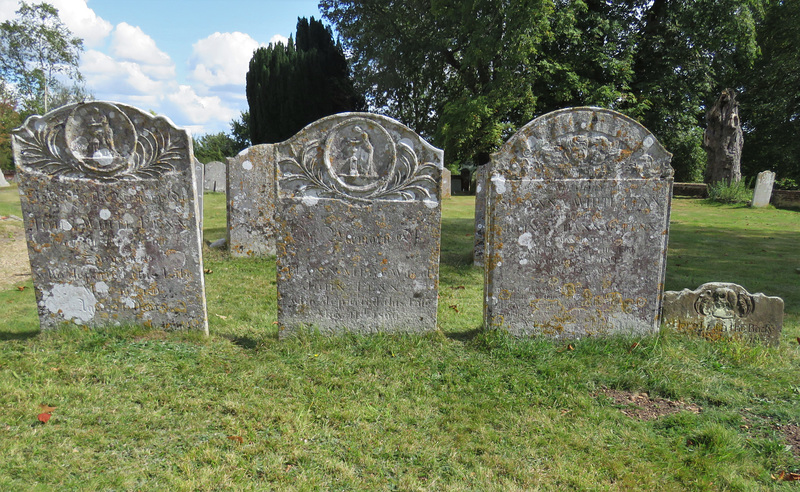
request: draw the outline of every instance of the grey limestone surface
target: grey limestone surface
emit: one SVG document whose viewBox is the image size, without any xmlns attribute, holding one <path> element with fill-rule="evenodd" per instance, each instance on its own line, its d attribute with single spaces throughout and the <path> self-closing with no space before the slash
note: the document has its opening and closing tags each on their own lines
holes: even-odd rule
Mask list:
<svg viewBox="0 0 800 492">
<path fill-rule="evenodd" d="M 443 152 L 431 146 L 408 128 L 389 118 L 367 113 L 343 113 L 318 120 L 287 141 L 274 145 L 278 165 L 277 248 L 278 319 L 281 337 L 300 329 L 317 329 L 323 332 L 418 332 L 435 330 L 438 298 L 441 210 L 441 176 Z"/>
<path fill-rule="evenodd" d="M 174 127 L 170 121 L 129 106 L 107 102 L 93 102 L 64 106 L 43 116 L 32 116 L 12 135 L 21 202 L 41 328 L 55 328 L 67 321 L 91 327 L 127 323 L 163 328 L 208 331 L 196 186 L 190 137 L 187 132 Z"/>
<path fill-rule="evenodd" d="M 672 187 L 671 156 L 643 126 L 617 112 L 596 108 L 574 108 L 549 113 L 525 125 L 493 156 L 487 190 L 484 322 L 488 328 L 504 329 L 515 335 L 544 335 L 567 338 L 616 333 L 637 334 L 658 331 L 663 288 Z"/>
<path fill-rule="evenodd" d="M 770 203 L 775 177 L 775 173 L 770 171 L 762 171 L 757 176 L 751 207 L 758 208 L 766 207 Z"/>
<path fill-rule="evenodd" d="M 204 191 L 219 192 L 226 193 L 226 174 L 227 168 L 226 164 L 218 161 L 212 161 L 205 164 L 204 175 Z"/>
<path fill-rule="evenodd" d="M 489 163 L 478 167 L 475 173 L 476 177 L 475 212 L 474 213 L 474 238 L 473 261 L 474 265 L 483 266 L 484 262 L 485 238 L 485 229 L 486 197 L 487 183 L 486 179 L 488 174 Z"/>
<path fill-rule="evenodd" d="M 228 246 L 232 256 L 241 257 L 263 257 L 275 254 L 275 209 L 276 203 L 275 180 L 275 164 L 274 145 L 262 144 L 247 148 L 234 157 L 229 159 L 227 174 L 227 232 Z"/>
<path fill-rule="evenodd" d="M 10 184 L 6 179 L 3 173 L 1 171 L 0 174 L 0 188 L 3 187 L 8 187 L 11 185 Z"/>
<path fill-rule="evenodd" d="M 743 339 L 749 341 L 757 341 L 772 345 L 778 345 L 782 328 L 784 312 L 784 302 L 781 298 L 768 296 L 761 293 L 751 294 L 740 285 L 732 283 L 713 282 L 704 284 L 694 290 L 670 291 L 665 292 L 663 310 L 663 323 L 679 332 L 697 335 L 713 340 L 730 337 Z"/>
</svg>

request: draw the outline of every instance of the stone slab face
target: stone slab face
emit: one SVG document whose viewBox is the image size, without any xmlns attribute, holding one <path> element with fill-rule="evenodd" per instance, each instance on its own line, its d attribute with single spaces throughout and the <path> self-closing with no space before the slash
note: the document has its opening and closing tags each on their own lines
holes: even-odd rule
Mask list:
<svg viewBox="0 0 800 492">
<path fill-rule="evenodd" d="M 775 177 L 775 173 L 770 171 L 762 171 L 757 176 L 753 199 L 751 203 L 751 207 L 758 208 L 766 207 L 770 203 Z"/>
<path fill-rule="evenodd" d="M 43 116 L 32 116 L 12 135 L 21 203 L 41 327 L 48 330 L 68 321 L 87 326 L 134 324 L 171 329 L 190 329 L 208 332 L 196 187 L 191 141 L 188 132 L 175 128 L 169 120 L 123 104 L 93 102 L 62 107 Z"/>
<path fill-rule="evenodd" d="M 487 179 L 489 164 L 478 166 L 476 173 L 476 184 L 475 205 L 474 220 L 475 224 L 474 237 L 473 262 L 475 266 L 483 266 L 484 262 L 485 240 L 485 227 L 486 201 Z"/>
<path fill-rule="evenodd" d="M 3 173 L 1 171 L 0 174 L 0 188 L 4 187 L 8 187 L 11 185 L 10 184 L 6 179 Z"/>
<path fill-rule="evenodd" d="M 227 237 L 231 255 L 238 257 L 262 257 L 275 255 L 275 206 L 276 202 L 275 181 L 275 163 L 274 146 L 263 144 L 247 148 L 229 160 L 227 176 Z"/>
<path fill-rule="evenodd" d="M 441 194 L 442 198 L 450 198 L 452 195 L 451 187 L 452 189 L 451 176 L 451 171 L 446 168 L 442 168 L 441 188 L 442 192 Z"/>
<path fill-rule="evenodd" d="M 224 163 L 217 161 L 212 161 L 205 164 L 204 189 L 206 191 L 226 193 L 226 173 L 227 167 Z"/>
<path fill-rule="evenodd" d="M 274 145 L 278 163 L 277 256 L 278 319 L 281 337 L 307 327 L 329 333 L 344 331 L 362 333 L 385 332 L 422 332 L 436 329 L 440 247 L 442 151 L 432 147 L 411 130 L 392 119 L 368 113 L 341 113 L 312 123 L 288 141 Z"/>
<path fill-rule="evenodd" d="M 565 338 L 617 333 L 640 334 L 658 331 L 663 289 L 673 174 L 670 155 L 643 126 L 617 112 L 596 108 L 576 108 L 552 112 L 528 123 L 492 157 L 487 197 L 484 322 L 488 328 L 504 329 L 515 335 L 542 335 Z"/>
<path fill-rule="evenodd" d="M 784 302 L 781 298 L 767 296 L 761 293 L 751 294 L 737 283 L 705 283 L 695 290 L 669 291 L 665 292 L 663 308 L 663 321 L 665 325 L 683 333 L 698 335 L 711 340 L 717 340 L 725 338 L 737 338 L 749 341 L 761 342 L 775 346 L 779 344 L 784 314 Z"/>
</svg>

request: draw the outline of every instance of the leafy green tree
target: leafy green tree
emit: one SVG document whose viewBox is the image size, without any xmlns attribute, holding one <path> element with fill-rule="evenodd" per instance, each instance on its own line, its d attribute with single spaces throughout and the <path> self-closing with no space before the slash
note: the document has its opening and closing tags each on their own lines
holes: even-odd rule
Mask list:
<svg viewBox="0 0 800 492">
<path fill-rule="evenodd" d="M 237 153 L 251 145 L 250 138 L 250 116 L 249 111 L 241 111 L 239 119 L 235 119 L 231 121 L 231 136 L 235 143 Z"/>
<path fill-rule="evenodd" d="M 296 40 L 290 38 L 287 44 L 280 43 L 256 50 L 250 62 L 246 87 L 249 110 L 250 141 L 254 144 L 279 142 L 289 138 L 306 125 L 318 119 L 338 112 L 363 110 L 365 106 L 363 98 L 356 93 L 349 75 L 349 67 L 340 44 L 334 42 L 331 29 L 312 17 L 309 22 L 306 18 L 298 18 Z"/>
<path fill-rule="evenodd" d="M 208 134 L 200 136 L 193 141 L 194 154 L 197 159 L 204 164 L 213 161 L 219 161 L 225 163 L 227 157 L 231 157 L 237 155 L 242 149 L 238 147 L 237 142 L 229 135 L 223 132 L 213 134 Z"/>
<path fill-rule="evenodd" d="M 24 114 L 45 113 L 50 109 L 53 92 L 70 93 L 68 86 L 64 92 L 66 82 L 71 81 L 78 85 L 83 81 L 78 68 L 80 55 L 83 50 L 83 41 L 72 34 L 59 18 L 57 9 L 48 3 L 30 4 L 22 2 L 15 18 L 0 24 L 0 72 L 6 82 L 13 86 L 18 95 Z"/>
<path fill-rule="evenodd" d="M 771 1 L 764 23 L 759 27 L 758 40 L 762 55 L 748 75 L 744 93 L 741 98 L 741 114 L 745 132 L 742 163 L 743 174 L 753 176 L 764 170 L 776 171 L 778 181 L 800 183 L 800 134 L 800 48 L 800 2 L 792 0 Z"/>
<path fill-rule="evenodd" d="M 0 80 L 0 171 L 5 170 L 12 170 L 14 166 L 10 138 L 10 132 L 21 124 L 21 117 L 17 111 L 16 102 L 9 91 L 6 88 L 4 83 Z"/>
</svg>

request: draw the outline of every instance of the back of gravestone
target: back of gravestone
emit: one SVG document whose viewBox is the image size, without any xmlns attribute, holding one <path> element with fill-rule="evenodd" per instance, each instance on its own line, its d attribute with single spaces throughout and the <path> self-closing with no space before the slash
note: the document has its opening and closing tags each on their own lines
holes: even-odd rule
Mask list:
<svg viewBox="0 0 800 492">
<path fill-rule="evenodd" d="M 534 120 L 521 129 L 492 158 L 487 194 L 484 321 L 487 327 L 505 329 L 516 335 L 545 335 L 568 338 L 611 333 L 646 333 L 658 330 L 665 268 L 672 181 L 671 155 L 638 123 L 616 112 L 595 108 L 576 108 L 553 112 Z"/>
<path fill-rule="evenodd" d="M 231 255 L 238 257 L 263 257 L 275 254 L 275 162 L 273 145 L 262 144 L 247 148 L 228 161 L 226 177 L 227 187 L 227 241 Z"/>
<path fill-rule="evenodd" d="M 196 183 L 191 140 L 187 132 L 175 128 L 170 121 L 126 105 L 106 102 L 94 102 L 64 106 L 43 116 L 32 116 L 12 134 L 19 188 L 41 328 L 54 328 L 67 321 L 88 326 L 134 324 L 171 329 L 193 329 L 208 333 Z"/>
<path fill-rule="evenodd" d="M 411 130 L 390 118 L 364 113 L 344 113 L 322 119 L 308 126 L 288 141 L 274 145 L 277 164 L 277 235 L 278 319 L 282 336 L 304 327 L 319 329 L 324 332 L 349 331 L 361 333 L 430 331 L 436 328 L 440 244 L 442 151 L 432 147 Z"/>
</svg>

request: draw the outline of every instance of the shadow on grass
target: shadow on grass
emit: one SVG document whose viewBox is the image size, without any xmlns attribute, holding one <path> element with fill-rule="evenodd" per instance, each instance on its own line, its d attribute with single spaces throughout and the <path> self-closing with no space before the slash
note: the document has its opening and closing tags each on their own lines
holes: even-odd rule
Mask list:
<svg viewBox="0 0 800 492">
<path fill-rule="evenodd" d="M 33 338 L 39 335 L 42 331 L 37 329 L 36 331 L 20 332 L 8 332 L 0 331 L 0 341 L 21 340 L 25 340 Z"/>
<path fill-rule="evenodd" d="M 451 332 L 444 333 L 446 337 L 452 340 L 462 342 L 468 342 L 472 340 L 482 332 L 483 328 L 479 327 L 467 331 Z"/>
<path fill-rule="evenodd" d="M 472 265 L 472 260 L 474 237 L 474 220 L 470 218 L 452 218 L 442 220 L 442 246 L 440 258 L 440 262 L 454 267 L 458 267 Z"/>
</svg>

